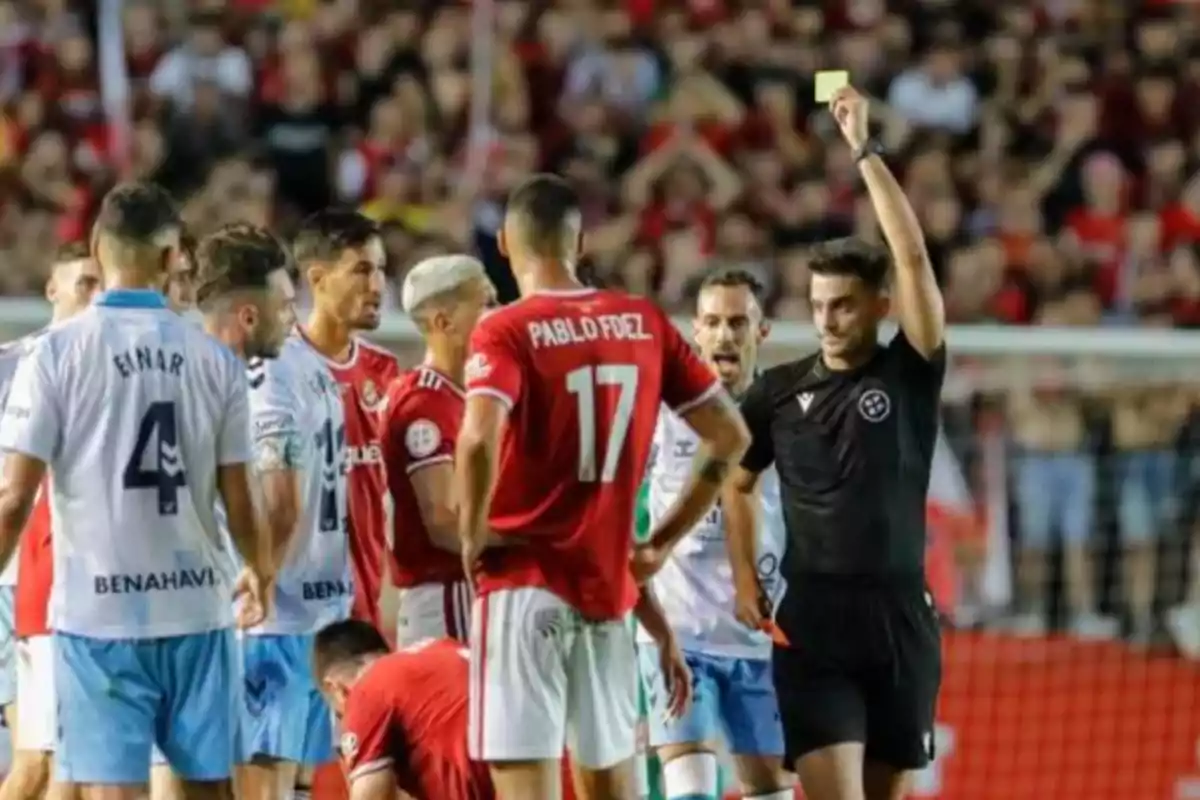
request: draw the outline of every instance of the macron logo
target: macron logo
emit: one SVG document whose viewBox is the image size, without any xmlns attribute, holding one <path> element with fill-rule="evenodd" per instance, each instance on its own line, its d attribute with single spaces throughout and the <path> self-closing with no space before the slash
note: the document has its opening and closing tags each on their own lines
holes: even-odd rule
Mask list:
<svg viewBox="0 0 1200 800">
<path fill-rule="evenodd" d="M 797 398 L 803 413 L 807 413 L 815 398 L 813 393 L 809 392 L 801 393 Z"/>
</svg>

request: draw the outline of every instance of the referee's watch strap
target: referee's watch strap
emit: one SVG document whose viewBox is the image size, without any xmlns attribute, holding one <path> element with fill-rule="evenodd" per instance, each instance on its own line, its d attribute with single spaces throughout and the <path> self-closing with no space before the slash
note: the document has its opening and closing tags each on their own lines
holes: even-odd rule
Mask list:
<svg viewBox="0 0 1200 800">
<path fill-rule="evenodd" d="M 855 164 L 858 164 L 867 158 L 873 155 L 883 157 L 886 153 L 886 149 L 880 141 L 874 137 L 870 137 L 859 147 L 853 151 L 853 159 Z"/>
</svg>

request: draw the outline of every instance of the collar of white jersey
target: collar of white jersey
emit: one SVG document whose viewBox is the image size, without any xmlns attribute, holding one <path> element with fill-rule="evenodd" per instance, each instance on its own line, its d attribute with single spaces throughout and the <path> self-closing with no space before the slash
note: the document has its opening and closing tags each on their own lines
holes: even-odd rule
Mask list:
<svg viewBox="0 0 1200 800">
<path fill-rule="evenodd" d="M 97 306 L 113 308 L 138 309 L 164 309 L 168 307 L 165 296 L 159 291 L 151 289 L 113 289 L 102 292 L 94 301 Z"/>
</svg>

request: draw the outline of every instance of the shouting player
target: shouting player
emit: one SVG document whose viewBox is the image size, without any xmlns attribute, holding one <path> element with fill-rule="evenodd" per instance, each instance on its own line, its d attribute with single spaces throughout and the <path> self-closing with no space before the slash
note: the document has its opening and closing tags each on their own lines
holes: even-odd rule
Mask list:
<svg viewBox="0 0 1200 800">
<path fill-rule="evenodd" d="M 239 352 L 249 354 L 250 403 L 256 488 L 274 554 L 275 581 L 272 617 L 246 632 L 242 644 L 244 678 L 238 794 L 248 800 L 271 800 L 292 795 L 301 765 L 314 766 L 333 759 L 331 718 L 312 677 L 309 662 L 313 635 L 326 624 L 347 617 L 352 596 L 345 531 L 345 481 L 343 463 L 343 415 L 337 387 L 323 359 L 297 336 L 283 339 L 294 323 L 294 294 L 288 256 L 282 245 L 265 229 L 236 224 L 203 239 L 198 250 L 199 284 L 196 296 L 208 329 Z"/>
<path fill-rule="evenodd" d="M 463 571 L 453 484 L 453 452 L 464 405 L 463 376 L 470 333 L 496 293 L 480 262 L 470 256 L 456 255 L 429 258 L 408 271 L 401 294 L 404 310 L 411 315 L 427 346 L 424 362 L 391 385 L 383 421 L 382 444 L 394 509 L 393 556 L 390 564 L 392 581 L 399 591 L 398 646 L 430 638 L 467 639 L 471 599 Z"/>
<path fill-rule="evenodd" d="M 49 498 L 43 484 L 21 541 L 19 558 L 11 559 L 0 579 L 0 606 L 3 610 L 3 673 L 0 677 L 5 708 L 5 720 L 12 738 L 14 756 L 11 768 L 0 789 L 0 800 L 22 800 L 44 796 L 49 783 L 52 751 L 57 727 L 53 682 L 53 654 L 45 615 L 53 568 L 49 560 Z M 52 309 L 51 328 L 88 308 L 101 283 L 100 268 L 89 255 L 86 244 L 74 243 L 58 249 L 45 292 Z M 6 396 L 18 362 L 40 336 L 39 332 L 0 349 L 0 406 Z"/>
<path fill-rule="evenodd" d="M 464 564 L 476 577 L 478 595 L 472 621 L 471 749 L 473 757 L 489 762 L 500 798 L 560 797 L 559 757 L 568 745 L 588 797 L 633 798 L 638 685 L 634 638 L 628 617 L 638 595 L 630 564 L 635 501 L 644 472 L 659 404 L 665 401 L 699 433 L 709 455 L 654 534 L 648 552 L 659 559 L 709 508 L 749 437 L 737 412 L 715 378 L 661 311 L 646 299 L 583 287 L 572 274 L 581 243 L 581 217 L 575 193 L 556 176 L 538 175 L 511 195 L 500 239 L 524 298 L 485 317 L 475 329 L 466 372 L 468 395 L 456 456 Z M 486 548 L 490 534 L 523 539 L 522 546 Z"/>
<path fill-rule="evenodd" d="M 18 368 L 0 426 L 0 445 L 6 452 L 0 487 L 0 562 L 8 562 L 49 466 L 55 577 L 49 611 L 55 651 L 54 678 L 59 710 L 56 771 L 59 780 L 76 784 L 85 797 L 138 798 L 146 791 L 153 745 L 157 744 L 194 797 L 227 796 L 233 759 L 235 679 L 233 621 L 216 512 L 218 500 L 224 505 L 232 538 L 248 565 L 246 585 L 250 607 L 263 607 L 262 586 L 270 580 L 269 552 L 257 532 L 247 466 L 251 458 L 246 378 L 241 364 L 226 348 L 170 311 L 161 292 L 162 276 L 179 245 L 180 221 L 172 199 L 152 184 L 124 184 L 104 197 L 93 234 L 93 246 L 107 289 L 89 310 L 43 335 Z"/>
<path fill-rule="evenodd" d="M 643 677 L 652 699 L 650 741 L 662 764 L 664 790 L 668 799 L 715 800 L 719 797 L 717 745 L 723 734 L 733 756 L 744 797 L 759 800 L 789 800 L 794 794 L 782 769 L 783 741 L 771 673 L 771 641 L 764 632 L 747 629 L 736 616 L 734 578 L 742 564 L 740 553 L 731 572 L 721 508 L 715 506 L 675 549 L 651 583 L 681 641 L 693 678 L 695 696 L 689 712 L 682 718 L 672 717 L 664 706 L 657 661 L 648 635 L 639 630 L 639 652 Z M 731 395 L 741 397 L 753 380 L 759 345 L 769 329 L 756 296 L 762 288 L 754 277 L 740 270 L 709 275 L 700 286 L 693 328 L 699 350 Z M 661 411 L 655 432 L 655 457 L 648 476 L 651 521 L 665 514 L 691 475 L 700 444 L 692 430 L 670 410 Z M 778 510 L 777 483 L 773 476 L 764 484 L 764 501 L 777 513 L 764 515 L 763 536 L 748 543 L 751 580 L 758 564 L 768 596 L 776 597 L 783 591 L 776 574 L 785 539 Z M 737 549 L 743 543 L 729 541 L 730 550 Z"/>
<path fill-rule="evenodd" d="M 382 499 L 387 489 L 380 444 L 378 416 L 383 407 L 386 388 L 401 372 L 394 355 L 364 340 L 356 333 L 375 329 L 380 325 L 384 285 L 385 252 L 378 225 L 355 211 L 326 210 L 306 218 L 294 242 L 293 254 L 312 291 L 313 309 L 300 334 L 326 360 L 340 388 L 344 406 L 349 477 L 349 539 L 355 587 L 353 615 L 377 625 L 386 539 L 386 514 Z"/>
</svg>

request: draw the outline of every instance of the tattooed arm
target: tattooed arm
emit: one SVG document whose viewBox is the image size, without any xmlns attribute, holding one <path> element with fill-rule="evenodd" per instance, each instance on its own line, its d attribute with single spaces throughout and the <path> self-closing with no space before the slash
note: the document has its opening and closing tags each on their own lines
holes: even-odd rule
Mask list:
<svg viewBox="0 0 1200 800">
<path fill-rule="evenodd" d="M 282 363 L 258 362 L 250 367 L 250 398 L 254 452 L 253 469 L 257 491 L 261 527 L 271 542 L 272 561 L 278 570 L 286 559 L 289 543 L 300 519 L 300 473 L 305 462 L 306 451 L 312 447 L 311 434 L 302 430 L 296 412 L 303 400 L 289 383 Z"/>
</svg>

